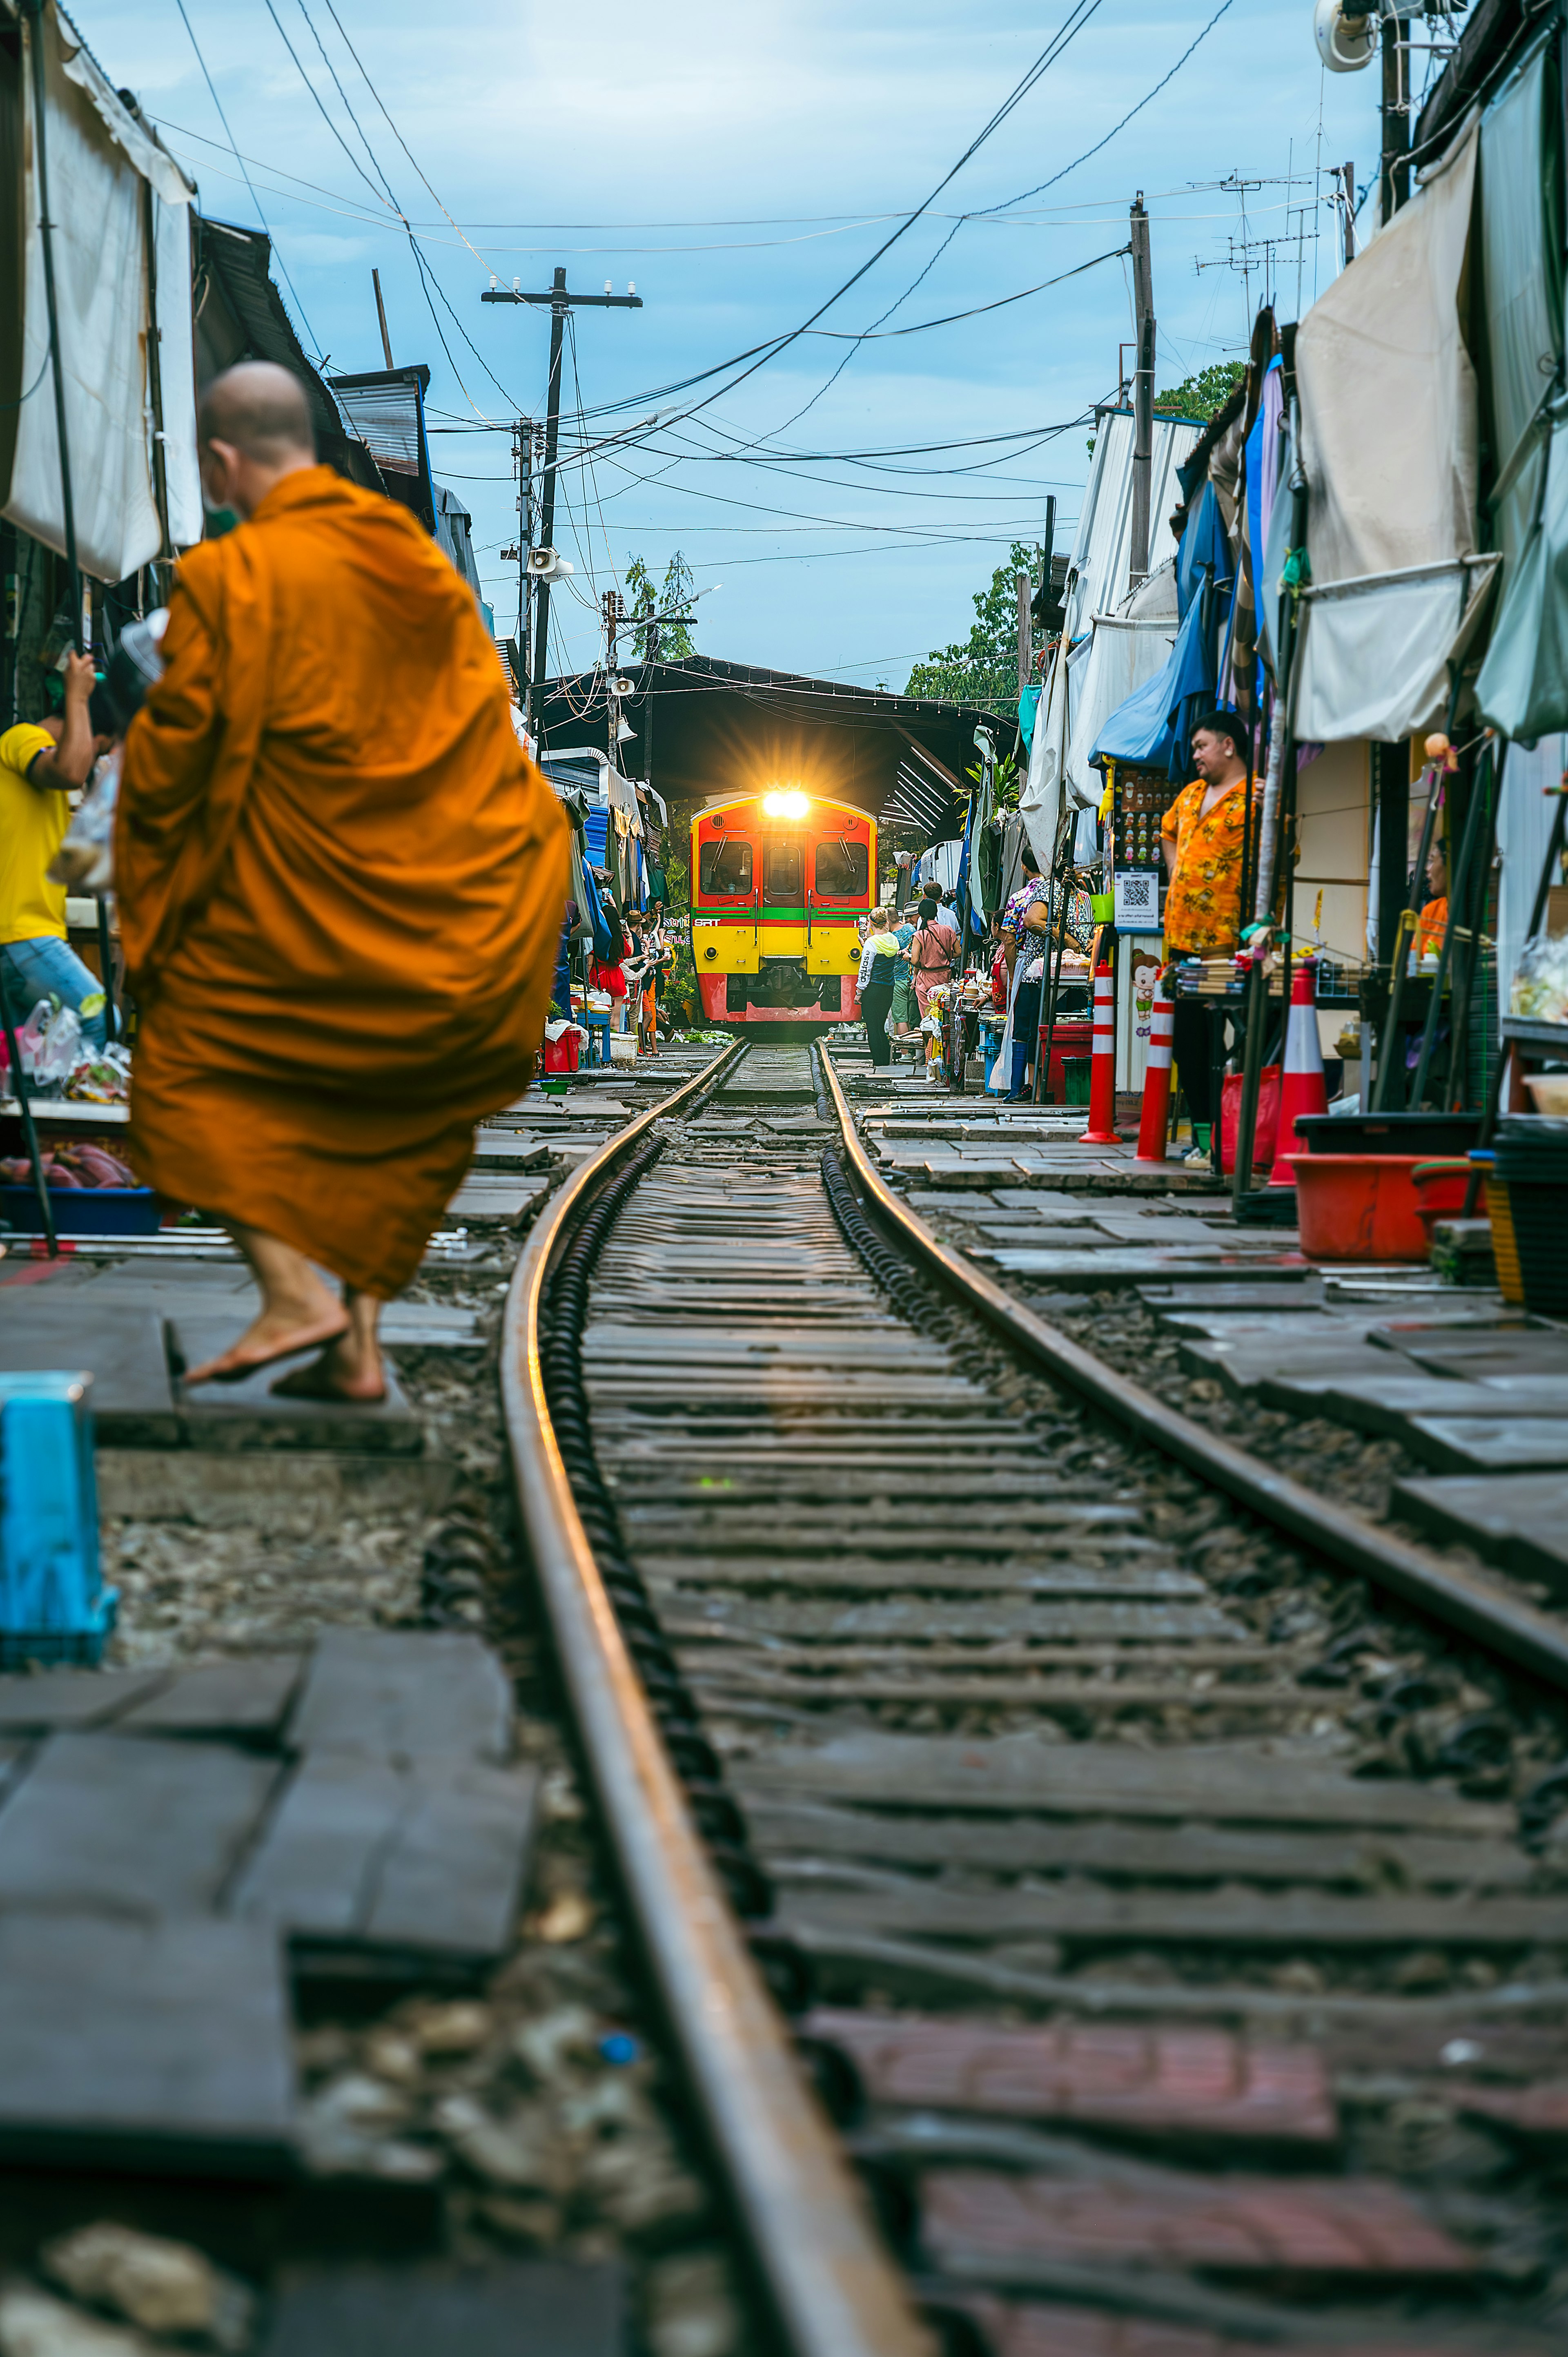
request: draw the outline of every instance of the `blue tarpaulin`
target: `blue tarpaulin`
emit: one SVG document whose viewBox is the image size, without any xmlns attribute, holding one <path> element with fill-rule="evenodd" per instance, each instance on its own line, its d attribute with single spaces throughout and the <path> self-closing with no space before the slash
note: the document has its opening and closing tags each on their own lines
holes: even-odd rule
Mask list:
<svg viewBox="0 0 1568 2357">
<path fill-rule="evenodd" d="M 1219 640 L 1231 593 L 1234 565 L 1213 484 L 1207 483 L 1191 514 L 1177 554 L 1176 576 L 1179 625 L 1170 656 L 1160 672 L 1133 693 L 1107 719 L 1090 758 L 1091 766 L 1108 759 L 1142 768 L 1165 768 L 1174 778 L 1183 772 L 1191 722 L 1215 698 Z"/>
<path fill-rule="evenodd" d="M 1133 692 L 1105 723 L 1090 759 L 1095 766 L 1106 759 L 1144 768 L 1167 768 L 1178 746 L 1176 721 L 1182 704 L 1189 697 L 1213 694 L 1214 668 L 1204 624 L 1204 600 L 1195 599 L 1179 629 L 1169 660 L 1158 673 Z"/>
<path fill-rule="evenodd" d="M 1031 748 L 1035 725 L 1042 692 L 1040 686 L 1027 686 L 1020 692 L 1018 716 L 1018 724 L 1026 751 Z"/>
<path fill-rule="evenodd" d="M 604 868 L 607 864 L 607 836 L 608 816 L 607 808 L 589 808 L 585 818 L 584 828 L 588 857 L 594 866 Z"/>
</svg>

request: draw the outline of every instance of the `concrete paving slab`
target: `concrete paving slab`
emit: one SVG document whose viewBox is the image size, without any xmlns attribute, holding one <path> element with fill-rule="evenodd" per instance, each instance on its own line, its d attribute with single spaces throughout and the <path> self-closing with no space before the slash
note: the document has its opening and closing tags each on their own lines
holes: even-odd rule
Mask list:
<svg viewBox="0 0 1568 2357">
<path fill-rule="evenodd" d="M 263 2357 L 624 2357 L 628 2309 L 622 2269 L 614 2262 L 534 2261 L 460 2270 L 352 2265 L 285 2278 L 274 2302 Z"/>
<path fill-rule="evenodd" d="M 288 1992 L 280 1943 L 271 1928 L 195 1917 L 177 1921 L 120 1921 L 102 1913 L 0 1912 L 0 2157 L 17 2161 L 270 2178 L 287 2175 L 294 2164 L 294 2074 Z"/>
<path fill-rule="evenodd" d="M 89 1372 L 92 1376 L 91 1406 L 100 1437 L 120 1445 L 168 1446 L 179 1442 L 181 1427 L 165 1347 L 163 1321 L 156 1310 L 123 1300 L 97 1306 L 91 1287 L 77 1286 L 59 1295 L 30 1289 L 8 1301 L 0 1327 L 0 1372 Z"/>
<path fill-rule="evenodd" d="M 1543 1581 L 1558 1595 L 1568 1589 L 1568 1516 L 1564 1512 L 1564 1480 L 1561 1471 L 1509 1475 L 1420 1477 L 1395 1483 L 1391 1496 L 1396 1509 L 1441 1541 L 1461 1543 L 1518 1577 Z"/>
<path fill-rule="evenodd" d="M 287 1740 L 294 1750 L 346 1751 L 400 1760 L 505 1761 L 511 1749 L 512 1694 L 496 1656 L 478 1638 L 465 1633 L 338 1629 L 325 1631 L 317 1643 L 289 1728 Z"/>
<path fill-rule="evenodd" d="M 139 1918 L 209 1913 L 257 1826 L 279 1774 L 278 1763 L 221 1743 L 193 1745 L 102 1732 L 63 1732 L 48 1737 L 27 1774 L 7 1793 L 0 1813 L 0 1914 L 15 1909 L 65 1909 Z"/>
<path fill-rule="evenodd" d="M 209 1529 L 252 1528 L 264 1536 L 304 1538 L 332 1531 L 345 1519 L 381 1512 L 438 1511 L 454 1492 L 457 1469 L 454 1459 L 438 1455 L 403 1456 L 349 1448 L 293 1450 L 285 1460 L 270 1450 L 226 1455 L 220 1482 L 214 1481 L 211 1455 L 193 1449 L 101 1448 L 95 1452 L 100 1510 L 104 1518 L 186 1524 Z"/>
<path fill-rule="evenodd" d="M 1568 1468 L 1568 1416 L 1542 1417 L 1516 1414 L 1502 1417 L 1416 1415 L 1409 1419 L 1403 1437 L 1412 1454 L 1438 1472 L 1502 1472 L 1555 1466 Z"/>
<path fill-rule="evenodd" d="M 470 1176 L 447 1205 L 448 1214 L 467 1221 L 511 1225 L 547 1191 L 547 1182 L 542 1178 L 532 1183 L 521 1178 L 511 1181 L 478 1174 Z"/>
<path fill-rule="evenodd" d="M 0 1677 L 0 1736 L 38 1736 L 66 1729 L 86 1729 L 106 1725 L 154 1695 L 168 1683 L 168 1671 L 86 1671 L 57 1667 L 32 1674 Z"/>
</svg>

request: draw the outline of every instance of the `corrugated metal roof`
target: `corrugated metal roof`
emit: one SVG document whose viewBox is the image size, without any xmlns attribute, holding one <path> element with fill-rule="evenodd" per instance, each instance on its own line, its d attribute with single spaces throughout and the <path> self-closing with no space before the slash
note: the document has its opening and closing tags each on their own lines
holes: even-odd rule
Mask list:
<svg viewBox="0 0 1568 2357">
<path fill-rule="evenodd" d="M 1091 471 L 1081 505 L 1066 594 L 1067 636 L 1074 640 L 1087 633 L 1094 614 L 1113 612 L 1128 590 L 1131 547 L 1133 422 L 1131 411 L 1112 411 L 1099 416 Z M 1200 423 L 1156 416 L 1154 422 L 1151 476 L 1149 571 L 1175 556 L 1176 546 L 1167 518 L 1182 496 L 1176 471 L 1204 431 Z"/>
<path fill-rule="evenodd" d="M 424 471 L 424 447 L 422 396 L 428 371 L 420 367 L 362 376 L 335 376 L 331 381 L 332 391 L 351 426 L 369 448 L 381 469 L 417 478 Z"/>
</svg>

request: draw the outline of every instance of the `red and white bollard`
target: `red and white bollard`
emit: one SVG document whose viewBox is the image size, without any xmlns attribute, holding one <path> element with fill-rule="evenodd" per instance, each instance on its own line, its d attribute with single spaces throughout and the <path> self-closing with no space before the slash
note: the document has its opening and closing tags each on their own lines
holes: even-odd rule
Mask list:
<svg viewBox="0 0 1568 2357">
<path fill-rule="evenodd" d="M 1294 1158 L 1308 1149 L 1295 1128 L 1300 1116 L 1327 1113 L 1326 1089 L 1316 1003 L 1316 964 L 1305 960 L 1294 969 L 1281 1078 L 1276 1156 L 1270 1176 L 1269 1186 L 1294 1185 Z"/>
<path fill-rule="evenodd" d="M 1164 1163 L 1166 1157 L 1173 1052 L 1174 1001 L 1168 996 L 1163 976 L 1156 984 L 1152 1006 L 1150 1038 L 1141 1111 L 1140 1131 L 1135 1163 L 1142 1165 Z"/>
<path fill-rule="evenodd" d="M 1114 978 L 1112 965 L 1103 962 L 1096 970 L 1094 981 L 1090 1123 L 1079 1142 L 1101 1145 L 1119 1144 L 1114 1124 Z"/>
</svg>

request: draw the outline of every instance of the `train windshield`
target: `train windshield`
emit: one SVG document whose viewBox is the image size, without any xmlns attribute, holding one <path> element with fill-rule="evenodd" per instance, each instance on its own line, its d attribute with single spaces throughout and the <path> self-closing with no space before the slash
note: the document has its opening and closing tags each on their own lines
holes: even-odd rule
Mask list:
<svg viewBox="0 0 1568 2357">
<path fill-rule="evenodd" d="M 753 858 L 751 843 L 738 838 L 727 837 L 701 844 L 699 858 L 699 882 L 702 894 L 718 897 L 749 894 L 752 888 Z"/>
<path fill-rule="evenodd" d="M 763 898 L 765 904 L 800 909 L 803 904 L 804 886 L 804 851 L 800 841 L 771 841 L 765 845 Z"/>
<path fill-rule="evenodd" d="M 868 853 L 866 845 L 842 839 L 819 844 L 815 856 L 815 891 L 823 898 L 861 898 L 866 894 L 868 877 Z"/>
</svg>

